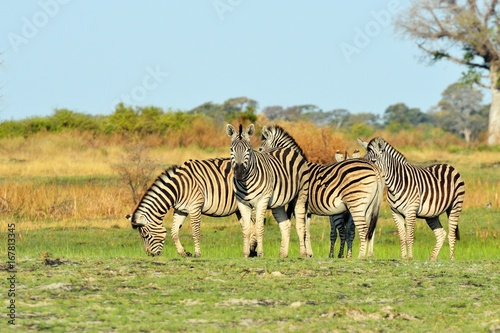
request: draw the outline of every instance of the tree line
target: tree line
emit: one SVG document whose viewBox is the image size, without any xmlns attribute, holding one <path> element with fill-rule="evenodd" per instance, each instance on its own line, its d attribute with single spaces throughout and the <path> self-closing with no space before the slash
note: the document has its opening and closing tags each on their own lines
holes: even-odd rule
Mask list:
<svg viewBox="0 0 500 333">
<path fill-rule="evenodd" d="M 441 100 L 427 112 L 408 106 L 404 103 L 398 103 L 388 106 L 382 116 L 371 113 L 352 113 L 345 109 L 336 109 L 325 111 L 312 104 L 296 105 L 287 107 L 279 106 L 266 106 L 257 114 L 258 102 L 246 97 L 231 98 L 222 103 L 207 102 L 190 110 L 167 110 L 154 106 L 134 107 L 119 103 L 111 115 L 90 115 L 66 109 L 56 109 L 52 115 L 47 117 L 33 117 L 17 121 L 3 121 L 0 125 L 0 137 L 28 136 L 40 132 L 60 132 L 66 130 L 74 130 L 90 132 L 96 134 L 115 135 L 133 134 L 141 136 L 153 134 L 164 135 L 181 132 L 189 134 L 189 127 L 196 123 L 215 126 L 238 122 L 243 123 L 256 122 L 259 116 L 270 122 L 309 122 L 321 127 L 328 127 L 351 134 L 350 136 L 370 137 L 378 130 L 386 130 L 392 133 L 412 130 L 420 126 L 439 128 L 460 137 L 468 144 L 480 141 L 481 134 L 487 131 L 488 125 L 489 105 L 482 104 L 483 96 L 481 91 L 471 85 L 460 83 L 454 83 L 443 92 Z M 184 141 L 187 145 L 191 141 Z"/>
</svg>

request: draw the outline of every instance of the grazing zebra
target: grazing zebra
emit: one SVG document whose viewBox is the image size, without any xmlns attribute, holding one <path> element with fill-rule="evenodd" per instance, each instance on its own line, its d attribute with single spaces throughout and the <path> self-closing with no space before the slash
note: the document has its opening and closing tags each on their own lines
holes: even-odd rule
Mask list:
<svg viewBox="0 0 500 333">
<path fill-rule="evenodd" d="M 403 155 L 382 138 L 374 138 L 368 143 L 358 139 L 358 141 L 367 151 L 365 158 L 379 166 L 385 175 L 388 188 L 387 199 L 390 205 L 393 218 L 397 226 L 400 239 L 401 252 L 402 258 L 413 258 L 412 250 L 414 241 L 414 231 L 416 218 L 424 218 L 436 236 L 436 243 L 429 260 L 436 260 L 447 234 L 439 220 L 439 215 L 446 212 L 448 216 L 449 230 L 448 238 L 450 249 L 450 259 L 454 259 L 454 247 L 456 239 L 459 239 L 458 219 L 462 209 L 465 192 L 465 185 L 458 171 L 449 164 L 437 164 L 426 167 L 420 167 L 410 164 Z"/>
<path fill-rule="evenodd" d="M 186 217 L 190 215 L 195 251 L 195 257 L 201 256 L 200 243 L 200 227 L 201 215 L 220 217 L 226 216 L 236 213 L 239 220 L 241 217 L 237 208 L 233 187 L 233 174 L 229 158 L 217 158 L 204 160 L 190 160 L 185 162 L 180 166 L 173 166 L 164 171 L 154 182 L 144 195 L 132 215 L 126 215 L 134 228 L 138 228 L 143 241 L 146 252 L 153 256 L 161 254 L 167 230 L 162 226 L 162 220 L 170 208 L 174 209 L 173 223 L 171 233 L 178 253 L 184 257 L 192 255 L 185 251 L 179 239 L 179 231 Z"/>
<path fill-rule="evenodd" d="M 373 163 L 359 159 L 349 159 L 335 164 L 325 165 L 309 162 L 310 182 L 308 192 L 308 200 L 306 208 L 307 215 L 305 232 L 306 246 L 310 251 L 310 236 L 309 227 L 311 214 L 326 216 L 340 214 L 349 209 L 360 238 L 360 248 L 359 257 L 366 257 L 367 240 L 371 240 L 368 252 L 369 256 L 373 255 L 373 246 L 372 237 L 376 226 L 384 188 L 384 179 L 379 169 Z M 260 151 L 265 151 L 278 147 L 284 147 L 294 149 L 306 158 L 304 153 L 292 137 L 282 128 L 278 126 L 272 126 L 268 128 L 263 126 Z"/>
<path fill-rule="evenodd" d="M 352 216 L 348 210 L 343 213 L 329 216 L 330 223 L 331 227 L 330 238 L 331 243 L 329 257 L 334 259 L 334 247 L 336 242 L 337 236 L 337 230 L 340 240 L 340 245 L 338 257 L 340 258 L 344 258 L 344 247 L 347 240 L 347 258 L 352 258 L 352 248 L 353 242 L 355 235 L 355 226 L 353 221 Z M 340 162 L 347 159 L 352 158 L 360 158 L 360 151 L 356 149 L 350 158 L 346 151 L 343 155 L 339 150 L 336 151 L 335 158 L 336 162 Z"/>
<path fill-rule="evenodd" d="M 243 247 L 243 256 L 249 255 L 250 220 L 251 209 L 255 207 L 255 234 L 257 242 L 257 256 L 263 256 L 263 238 L 265 213 L 268 208 L 272 209 L 273 214 L 279 225 L 281 233 L 280 257 L 288 257 L 288 250 L 291 224 L 290 217 L 285 211 L 284 205 L 294 204 L 295 215 L 297 220 L 296 227 L 299 236 L 300 254 L 305 257 L 307 253 L 305 246 L 303 229 L 305 224 L 305 203 L 307 199 L 308 171 L 306 160 L 296 151 L 292 149 L 277 149 L 264 153 L 252 150 L 250 138 L 254 133 L 254 124 L 249 125 L 244 132 L 241 123 L 238 131 L 229 123 L 226 128 L 226 133 L 231 139 L 230 152 L 231 166 L 234 171 L 234 188 L 238 207 L 242 215 Z"/>
</svg>

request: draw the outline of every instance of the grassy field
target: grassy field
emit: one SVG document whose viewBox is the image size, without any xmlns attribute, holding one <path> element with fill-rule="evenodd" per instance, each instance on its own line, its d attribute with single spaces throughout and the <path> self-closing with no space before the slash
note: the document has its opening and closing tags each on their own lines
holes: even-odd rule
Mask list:
<svg viewBox="0 0 500 333">
<path fill-rule="evenodd" d="M 423 164 L 438 161 L 450 162 L 461 171 L 467 186 L 465 208 L 459 224 L 462 239 L 456 243 L 455 261 L 448 260 L 449 248 L 445 242 L 437 262 L 427 262 L 434 243 L 434 236 L 423 220 L 417 222 L 413 262 L 400 260 L 398 236 L 385 201 L 375 236 L 375 259 L 328 259 L 330 225 L 327 218 L 314 216 L 311 229 L 314 258 L 299 259 L 297 235 L 292 231 L 289 259 L 278 259 L 280 231 L 272 218 L 267 218 L 264 242 L 265 258 L 243 259 L 241 229 L 235 217 L 202 219 L 202 258 L 179 258 L 168 234 L 163 256 L 152 258 L 145 255 L 138 232 L 132 229 L 124 216 L 135 208 L 129 191 L 122 183 L 112 167 L 127 157 L 127 146 L 90 141 L 86 137 L 63 135 L 0 141 L 0 243 L 1 265 L 7 279 L 2 280 L 3 309 L 0 327 L 16 331 L 157 332 L 171 331 L 236 332 L 347 332 L 442 332 L 498 332 L 500 328 L 500 274 L 500 198 L 499 153 L 492 151 L 441 151 L 408 149 L 403 152 L 411 160 Z M 157 169 L 192 158 L 206 158 L 226 155 L 226 150 L 208 152 L 193 148 L 169 150 L 158 146 L 149 152 L 151 158 L 160 162 Z M 193 252 L 189 221 L 185 221 L 180 237 L 187 250 Z M 15 301 L 15 325 L 8 325 L 11 300 Z M 354 242 L 354 257 L 358 256 L 358 237 Z M 171 224 L 170 212 L 165 219 L 167 230 Z M 15 260 L 9 260 L 9 252 L 15 253 Z M 9 240 L 12 233 L 16 244 Z M 14 274 L 15 281 L 8 280 Z"/>
</svg>

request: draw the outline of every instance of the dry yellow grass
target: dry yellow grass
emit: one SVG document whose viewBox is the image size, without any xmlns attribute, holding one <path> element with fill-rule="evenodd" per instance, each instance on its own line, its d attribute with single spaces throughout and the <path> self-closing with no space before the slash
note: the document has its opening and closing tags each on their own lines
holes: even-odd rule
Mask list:
<svg viewBox="0 0 500 333">
<path fill-rule="evenodd" d="M 41 134 L 27 138 L 0 139 L 0 213 L 1 229 L 4 230 L 8 222 L 13 219 L 30 228 L 46 226 L 48 222 L 58 226 L 70 226 L 76 223 L 91 225 L 125 226 L 128 222 L 122 217 L 133 210 L 135 206 L 128 188 L 119 182 L 117 173 L 113 166 L 124 161 L 131 146 L 136 143 L 110 138 L 94 138 L 84 134 L 63 133 L 59 134 Z M 500 178 L 499 173 L 500 157 L 498 153 L 490 152 L 482 152 L 452 153 L 446 150 L 423 148 L 407 148 L 400 149 L 410 162 L 422 165 L 439 162 L 447 162 L 458 168 L 466 182 L 465 210 L 472 207 L 485 207 L 489 202 L 496 210 L 500 205 Z M 336 149 L 356 149 L 356 142 L 352 142 L 343 136 L 324 129 L 319 131 L 313 125 L 299 124 L 294 127 L 288 128 L 284 126 L 295 138 L 308 154 L 318 154 L 314 147 L 321 147 L 327 152 L 322 155 L 322 159 L 331 160 Z M 151 180 L 167 165 L 178 164 L 193 158 L 201 159 L 217 157 L 227 157 L 229 153 L 229 137 L 226 145 L 209 151 L 193 147 L 172 149 L 158 144 L 157 138 L 144 139 L 143 143 L 150 146 L 149 157 L 159 164 L 158 170 Z M 253 139 L 258 142 L 257 136 Z"/>
</svg>

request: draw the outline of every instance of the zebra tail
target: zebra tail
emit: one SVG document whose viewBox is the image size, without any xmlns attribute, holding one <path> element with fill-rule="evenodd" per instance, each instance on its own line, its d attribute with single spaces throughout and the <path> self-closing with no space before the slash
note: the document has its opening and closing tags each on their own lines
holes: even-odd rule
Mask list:
<svg viewBox="0 0 500 333">
<path fill-rule="evenodd" d="M 371 209 L 370 224 L 369 222 L 368 232 L 366 237 L 368 241 L 371 240 L 375 231 L 378 220 L 380 210 L 382 201 L 383 193 L 384 188 L 385 184 L 383 180 L 381 180 L 377 182 L 377 190 L 375 196 L 375 197 L 372 201 Z"/>
</svg>

